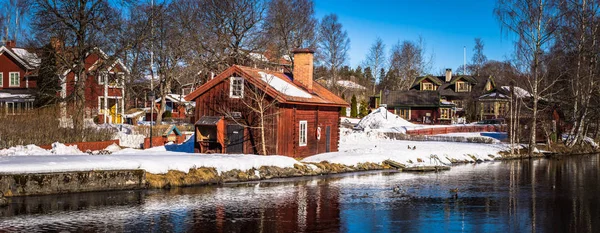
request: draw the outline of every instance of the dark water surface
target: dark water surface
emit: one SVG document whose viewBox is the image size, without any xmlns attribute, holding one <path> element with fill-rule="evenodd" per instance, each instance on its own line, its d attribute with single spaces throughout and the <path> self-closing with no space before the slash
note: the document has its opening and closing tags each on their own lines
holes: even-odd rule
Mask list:
<svg viewBox="0 0 600 233">
<path fill-rule="evenodd" d="M 456 166 L 449 171 L 423 174 L 377 172 L 229 185 L 214 187 L 198 187 L 167 190 L 107 192 L 15 198 L 10 206 L 0 208 L 0 232 L 367 232 L 600 232 L 600 171 L 599 155 L 551 159 L 497 162 Z M 457 197 L 450 191 L 457 188 Z M 398 185 L 400 192 L 392 191 Z"/>
</svg>

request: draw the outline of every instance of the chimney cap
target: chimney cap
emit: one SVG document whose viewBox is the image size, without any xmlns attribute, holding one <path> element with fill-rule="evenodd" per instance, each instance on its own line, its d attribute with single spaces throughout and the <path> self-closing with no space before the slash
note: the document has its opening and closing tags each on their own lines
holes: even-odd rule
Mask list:
<svg viewBox="0 0 600 233">
<path fill-rule="evenodd" d="M 452 69 L 450 68 L 446 68 L 446 71 L 452 71 Z"/>
<path fill-rule="evenodd" d="M 316 52 L 312 49 L 308 48 L 296 48 L 298 49 L 294 49 L 293 48 L 292 53 L 312 53 Z"/>
</svg>

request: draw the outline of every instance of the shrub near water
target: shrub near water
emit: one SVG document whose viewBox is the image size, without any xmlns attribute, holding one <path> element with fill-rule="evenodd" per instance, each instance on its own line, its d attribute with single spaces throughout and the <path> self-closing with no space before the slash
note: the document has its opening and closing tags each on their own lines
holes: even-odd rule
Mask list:
<svg viewBox="0 0 600 233">
<path fill-rule="evenodd" d="M 100 129 L 92 127 L 77 131 L 72 128 L 59 128 L 59 109 L 56 107 L 49 107 L 47 108 L 35 109 L 16 115 L 6 115 L 3 111 L 0 115 L 0 148 L 8 148 L 13 146 L 33 144 L 38 145 L 48 145 L 54 142 L 68 143 L 81 142 L 100 141 L 111 140 L 116 132 L 112 129 Z"/>
</svg>

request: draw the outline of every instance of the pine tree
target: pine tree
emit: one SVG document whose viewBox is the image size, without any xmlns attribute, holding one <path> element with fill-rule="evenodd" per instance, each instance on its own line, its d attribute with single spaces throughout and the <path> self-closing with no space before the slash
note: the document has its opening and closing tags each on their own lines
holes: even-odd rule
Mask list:
<svg viewBox="0 0 600 233">
<path fill-rule="evenodd" d="M 35 96 L 34 106 L 41 107 L 53 104 L 57 102 L 58 98 L 57 94 L 60 89 L 60 81 L 58 77 L 57 72 L 56 59 L 53 47 L 49 44 L 43 47 L 41 57 L 41 61 L 39 71 L 38 70 L 37 88 Z"/>
<path fill-rule="evenodd" d="M 366 67 L 364 71 L 365 77 L 365 82 L 366 86 L 373 87 L 371 86 L 375 85 L 375 79 L 372 74 L 371 69 L 370 67 Z"/>
<path fill-rule="evenodd" d="M 341 107 L 340 110 L 340 116 L 341 116 L 345 117 L 346 115 L 346 107 Z M 345 94 L 342 94 L 342 99 L 346 100 L 345 99 Z"/>
<path fill-rule="evenodd" d="M 351 114 L 350 112 L 351 117 L 356 118 L 358 117 L 357 100 L 355 95 L 353 95 L 351 99 Z"/>
<path fill-rule="evenodd" d="M 361 118 L 364 117 L 369 114 L 369 108 L 368 103 L 366 99 L 365 99 L 361 100 L 361 101 L 359 114 Z"/>
</svg>

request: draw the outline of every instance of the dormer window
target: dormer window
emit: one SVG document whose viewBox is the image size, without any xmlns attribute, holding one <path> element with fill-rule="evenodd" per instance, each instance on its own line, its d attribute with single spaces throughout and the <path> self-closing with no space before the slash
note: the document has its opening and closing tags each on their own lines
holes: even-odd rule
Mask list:
<svg viewBox="0 0 600 233">
<path fill-rule="evenodd" d="M 240 77 L 231 77 L 230 80 L 230 98 L 243 98 L 244 90 L 244 79 Z"/>
<path fill-rule="evenodd" d="M 460 82 L 456 82 L 456 92 L 470 92 L 470 87 L 467 82 L 458 81 Z"/>
<path fill-rule="evenodd" d="M 422 90 L 428 90 L 432 91 L 435 90 L 435 86 L 431 83 L 422 83 Z"/>
</svg>

